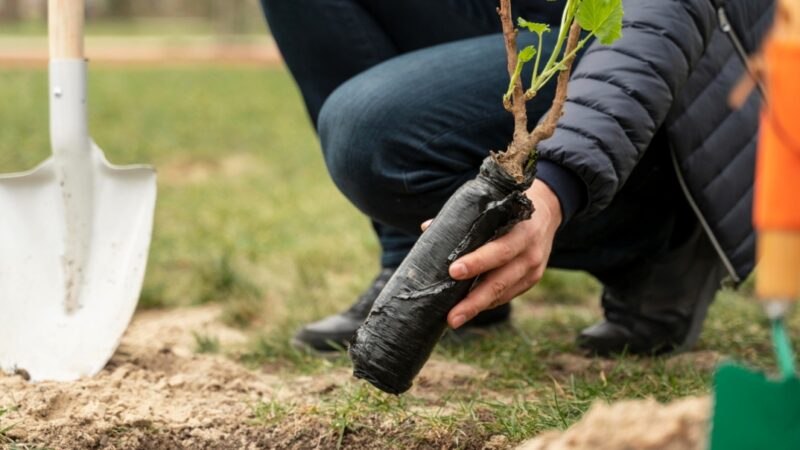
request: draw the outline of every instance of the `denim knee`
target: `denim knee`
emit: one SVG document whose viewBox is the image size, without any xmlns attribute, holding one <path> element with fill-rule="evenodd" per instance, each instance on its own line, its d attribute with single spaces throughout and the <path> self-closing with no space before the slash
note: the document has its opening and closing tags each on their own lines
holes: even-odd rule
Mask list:
<svg viewBox="0 0 800 450">
<path fill-rule="evenodd" d="M 389 131 L 398 124 L 392 118 L 392 113 L 399 113 L 390 100 L 361 83 L 350 81 L 332 93 L 322 107 L 319 118 L 318 129 L 325 162 L 331 178 L 343 194 L 358 208 L 372 218 L 386 219 L 388 203 L 407 192 L 402 165 L 401 144 L 392 135 L 396 131 Z"/>
</svg>

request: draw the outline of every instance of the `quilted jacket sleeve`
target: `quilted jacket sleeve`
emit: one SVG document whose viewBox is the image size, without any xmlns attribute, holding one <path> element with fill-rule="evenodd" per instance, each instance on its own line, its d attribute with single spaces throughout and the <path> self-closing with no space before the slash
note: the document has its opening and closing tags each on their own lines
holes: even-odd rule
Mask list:
<svg viewBox="0 0 800 450">
<path fill-rule="evenodd" d="M 708 0 L 624 0 L 623 37 L 610 46 L 603 46 L 596 42 L 586 51 L 571 78 L 565 112 L 553 137 L 539 144 L 540 157 L 572 171 L 583 181 L 587 190 L 586 201 L 575 217 L 584 217 L 596 214 L 608 206 L 634 169 L 667 115 L 675 97 L 687 80 L 695 64 L 702 56 L 717 22 L 715 12 Z"/>
</svg>

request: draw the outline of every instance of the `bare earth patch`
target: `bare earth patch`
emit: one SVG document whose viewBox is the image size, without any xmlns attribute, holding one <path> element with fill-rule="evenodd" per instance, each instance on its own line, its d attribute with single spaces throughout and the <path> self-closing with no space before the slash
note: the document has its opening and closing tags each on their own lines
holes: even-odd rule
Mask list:
<svg viewBox="0 0 800 450">
<path fill-rule="evenodd" d="M 340 438 L 322 414 L 312 414 L 322 398 L 356 383 L 347 369 L 335 369 L 323 375 L 287 377 L 261 370 L 252 370 L 223 355 L 195 353 L 195 334 L 213 337 L 227 350 L 246 342 L 244 334 L 218 323 L 219 310 L 214 306 L 201 308 L 149 311 L 138 314 L 127 332 L 119 349 L 106 368 L 98 376 L 71 383 L 49 382 L 31 384 L 19 376 L 0 374 L 0 407 L 10 408 L 11 412 L 3 417 L 3 425 L 16 424 L 5 436 L 13 441 L 61 449 L 96 448 L 334 448 Z M 442 391 L 474 384 L 487 375 L 472 366 L 435 360 L 426 367 L 412 393 L 415 397 L 437 399 Z M 348 436 L 344 442 L 355 448 L 380 448 L 375 434 L 404 433 L 376 417 L 371 432 Z M 290 406 L 292 411 L 276 415 L 275 420 L 256 421 L 254 408 L 258 401 Z M 452 436 L 434 435 L 429 436 L 431 445 L 442 448 L 454 446 L 434 444 L 452 442 Z M 467 443 L 469 448 L 481 448 L 484 440 L 478 436 L 476 442 Z"/>
<path fill-rule="evenodd" d="M 388 398 L 352 379 L 349 368 L 335 368 L 318 375 L 286 375 L 266 366 L 259 370 L 248 369 L 229 355 L 197 353 L 198 336 L 214 339 L 225 352 L 234 353 L 248 342 L 245 334 L 220 323 L 218 306 L 180 309 L 147 311 L 137 314 L 117 353 L 98 376 L 71 383 L 47 382 L 32 384 L 17 375 L 0 375 L 0 409 L 10 410 L 2 418 L 0 429 L 14 424 L 0 439 L 0 448 L 4 441 L 61 449 L 96 448 L 113 449 L 144 448 L 160 449 L 185 448 L 336 448 L 376 449 L 389 448 L 449 448 L 494 449 L 510 448 L 513 444 L 503 435 L 492 435 L 478 424 L 498 419 L 491 415 L 460 423 L 457 428 L 431 426 L 438 418 L 454 414 L 460 403 L 446 400 L 450 395 L 483 389 L 481 396 L 504 401 L 506 396 L 482 388 L 490 372 L 470 365 L 434 358 L 428 363 L 405 399 L 409 404 L 398 409 L 358 416 L 347 416 L 348 408 L 358 408 L 365 404 L 380 405 Z M 653 401 L 625 401 L 611 406 L 597 402 L 580 422 L 565 432 L 547 432 L 523 445 L 527 450 L 703 449 L 709 399 L 687 399 L 665 406 Z M 607 370 L 613 362 L 560 354 L 552 362 L 553 373 Z M 676 359 L 672 364 L 687 364 L 703 368 L 718 359 L 717 354 L 699 352 Z M 355 417 L 356 422 L 340 424 Z"/>
<path fill-rule="evenodd" d="M 625 401 L 610 405 L 599 402 L 594 405 L 579 422 L 564 432 L 547 432 L 521 445 L 518 450 L 576 450 L 580 449 L 607 450 L 702 450 L 706 448 L 707 423 L 710 412 L 711 403 L 709 398 L 688 398 L 664 405 L 650 399 Z"/>
<path fill-rule="evenodd" d="M 179 160 L 162 165 L 157 168 L 163 182 L 177 186 L 201 184 L 207 182 L 213 177 L 235 178 L 255 173 L 261 173 L 262 164 L 255 158 L 247 154 L 235 154 L 218 160 Z"/>
<path fill-rule="evenodd" d="M 31 384 L 18 377 L 0 375 L 0 404 L 18 407 L 7 419 L 18 424 L 8 433 L 12 439 L 60 448 L 102 447 L 117 448 L 148 446 L 148 440 L 157 435 L 176 446 L 203 443 L 222 442 L 252 415 L 250 404 L 263 397 L 282 397 L 281 381 L 275 375 L 253 372 L 221 355 L 195 355 L 193 349 L 193 332 L 216 336 L 223 343 L 242 343 L 245 336 L 215 323 L 216 312 L 212 307 L 164 312 L 146 312 L 138 316 L 128 331 L 119 349 L 108 365 L 98 376 L 72 383 L 47 382 Z"/>
</svg>

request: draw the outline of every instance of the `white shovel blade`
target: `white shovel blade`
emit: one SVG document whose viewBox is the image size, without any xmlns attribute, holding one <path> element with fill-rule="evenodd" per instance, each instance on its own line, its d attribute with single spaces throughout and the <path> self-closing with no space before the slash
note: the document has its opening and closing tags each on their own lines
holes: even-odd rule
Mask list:
<svg viewBox="0 0 800 450">
<path fill-rule="evenodd" d="M 65 310 L 66 282 L 62 260 L 65 246 L 65 224 L 62 194 L 51 159 L 28 173 L 0 176 L 0 369 L 9 372 L 22 369 L 34 380 L 73 380 L 98 373 L 111 357 L 129 323 L 137 304 L 145 271 L 151 234 L 156 195 L 156 175 L 151 168 L 144 166 L 116 167 L 109 164 L 100 149 L 93 145 L 92 160 L 94 181 L 92 231 L 88 261 L 83 269 L 83 277 L 77 309 L 71 312 Z"/>
</svg>

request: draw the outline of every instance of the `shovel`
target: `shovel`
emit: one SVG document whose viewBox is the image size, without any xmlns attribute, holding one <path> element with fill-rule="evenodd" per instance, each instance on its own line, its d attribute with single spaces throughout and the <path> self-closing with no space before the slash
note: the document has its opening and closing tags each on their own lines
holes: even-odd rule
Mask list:
<svg viewBox="0 0 800 450">
<path fill-rule="evenodd" d="M 730 363 L 721 366 L 715 376 L 715 396 L 711 443 L 711 450 L 800 450 L 800 379 L 796 376 L 795 359 L 785 328 L 784 318 L 789 309 L 791 299 L 797 296 L 793 291 L 800 293 L 800 232 L 785 232 L 761 231 L 758 239 L 760 259 L 756 290 L 772 323 L 772 337 L 780 375 L 773 377 Z M 798 164 L 795 176 L 800 176 L 800 164 Z"/>
<path fill-rule="evenodd" d="M 721 367 L 715 377 L 715 401 L 711 439 L 711 450 L 800 450 L 800 380 L 796 375 L 794 355 L 785 329 L 784 318 L 800 295 L 800 146 L 800 105 L 796 102 L 800 95 L 800 87 L 795 80 L 800 70 L 800 13 L 795 16 L 795 39 L 779 39 L 782 24 L 779 19 L 771 39 L 766 46 L 767 78 L 770 95 L 761 123 L 754 209 L 754 220 L 758 234 L 759 267 L 756 282 L 756 291 L 772 324 L 772 337 L 781 376 L 773 377 L 731 364 Z M 784 19 L 790 16 L 778 14 Z"/>
<path fill-rule="evenodd" d="M 140 294 L 149 248 L 156 194 L 155 170 L 147 166 L 113 166 L 87 134 L 87 64 L 83 52 L 84 0 L 49 0 L 50 77 L 49 82 L 51 157 L 29 172 L 0 175 L 0 369 L 23 374 L 33 380 L 73 380 L 98 373 L 111 357 L 134 312 Z"/>
</svg>

